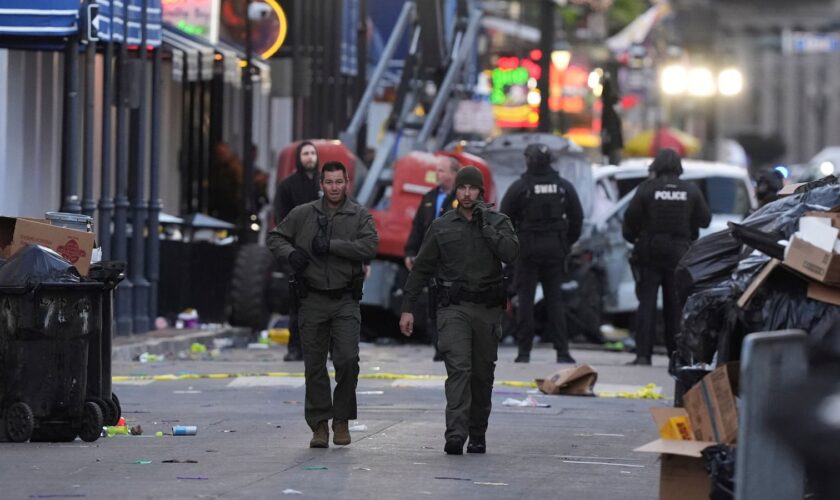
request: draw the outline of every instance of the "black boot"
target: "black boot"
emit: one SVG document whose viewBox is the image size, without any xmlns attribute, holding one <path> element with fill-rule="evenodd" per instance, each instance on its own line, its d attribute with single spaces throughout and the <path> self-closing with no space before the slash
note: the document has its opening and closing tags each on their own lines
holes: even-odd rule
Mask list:
<svg viewBox="0 0 840 500">
<path fill-rule="evenodd" d="M 446 443 L 444 449 L 445 453 L 451 455 L 463 455 L 463 447 L 464 443 L 463 439 L 457 437 L 453 437 L 446 440 Z"/>
<path fill-rule="evenodd" d="M 486 453 L 486 445 L 485 436 L 470 436 L 468 445 L 467 446 L 467 453 L 482 454 Z"/>
<path fill-rule="evenodd" d="M 518 363 L 529 363 L 530 361 L 530 355 L 528 354 L 523 353 L 519 353 L 513 362 Z"/>
<path fill-rule="evenodd" d="M 566 353 L 562 353 L 558 352 L 556 356 L 556 362 L 558 363 L 562 363 L 575 364 L 576 360 L 567 352 Z"/>
<path fill-rule="evenodd" d="M 303 361 L 303 355 L 301 349 L 290 349 L 284 357 L 283 360 L 287 362 L 294 361 Z"/>
<path fill-rule="evenodd" d="M 651 364 L 651 358 L 648 356 L 638 356 L 632 361 L 625 364 L 629 365 L 633 365 L 650 366 Z"/>
</svg>

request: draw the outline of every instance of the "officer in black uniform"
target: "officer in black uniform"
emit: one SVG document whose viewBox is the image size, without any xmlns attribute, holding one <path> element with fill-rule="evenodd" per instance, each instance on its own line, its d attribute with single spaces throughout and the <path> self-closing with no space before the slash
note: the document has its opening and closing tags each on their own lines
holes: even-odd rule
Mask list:
<svg viewBox="0 0 840 500">
<path fill-rule="evenodd" d="M 500 210 L 512 219 L 520 240 L 521 249 L 519 258 L 515 265 L 515 282 L 519 305 L 517 311 L 517 329 L 518 355 L 515 362 L 529 362 L 534 335 L 534 296 L 537 283 L 542 283 L 546 301 L 550 327 L 553 337 L 558 363 L 575 363 L 569 352 L 565 305 L 563 301 L 561 286 L 567 275 L 567 259 L 572 245 L 580 237 L 583 219 L 583 212 L 576 190 L 570 182 L 560 176 L 551 166 L 551 149 L 543 144 L 529 144 L 525 150 L 527 170 L 506 192 Z"/>
<path fill-rule="evenodd" d="M 628 364 L 639 365 L 650 365 L 656 324 L 657 294 L 661 285 L 663 293 L 663 310 L 666 344 L 669 356 L 676 350 L 675 336 L 679 327 L 680 309 L 675 284 L 675 270 L 678 263 L 693 241 L 698 238 L 700 228 L 708 227 L 711 220 L 710 210 L 700 190 L 695 184 L 679 179 L 683 171 L 680 156 L 672 149 L 662 149 L 648 168 L 653 177 L 640 184 L 626 211 L 623 227 L 624 239 L 634 244 L 631 263 L 636 269 L 638 278 L 636 289 L 639 302 L 636 325 L 636 358 Z"/>
</svg>

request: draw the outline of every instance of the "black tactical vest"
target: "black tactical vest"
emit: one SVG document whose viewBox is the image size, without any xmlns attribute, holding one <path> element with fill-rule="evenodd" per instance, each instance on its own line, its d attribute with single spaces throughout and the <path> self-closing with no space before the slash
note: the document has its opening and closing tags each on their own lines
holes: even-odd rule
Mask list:
<svg viewBox="0 0 840 500">
<path fill-rule="evenodd" d="M 520 240 L 520 258 L 538 263 L 564 262 L 569 252 L 566 191 L 557 173 L 538 176 L 529 175 L 523 176 L 528 189 L 522 194 L 523 199 L 522 210 L 516 227 Z"/>
</svg>

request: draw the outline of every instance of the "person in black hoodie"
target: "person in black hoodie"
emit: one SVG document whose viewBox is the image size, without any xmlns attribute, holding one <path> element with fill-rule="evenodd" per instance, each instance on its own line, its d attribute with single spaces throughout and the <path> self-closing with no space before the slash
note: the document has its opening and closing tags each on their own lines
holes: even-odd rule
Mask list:
<svg viewBox="0 0 840 500">
<path fill-rule="evenodd" d="M 319 161 L 317 149 L 311 141 L 302 141 L 298 146 L 295 153 L 296 165 L 296 171 L 277 184 L 274 202 L 275 220 L 279 224 L 297 206 L 316 200 L 320 197 L 320 189 L 318 175 L 318 167 Z M 289 324 L 290 335 L 287 353 L 284 357 L 284 361 L 303 361 L 303 356 L 298 325 L 297 310 L 290 311 Z"/>
<path fill-rule="evenodd" d="M 514 362 L 529 363 L 534 335 L 534 296 L 537 283 L 543 283 L 549 317 L 549 330 L 552 334 L 558 363 L 575 363 L 569 352 L 565 305 L 562 296 L 562 285 L 567 275 L 567 258 L 573 244 L 580 238 L 583 221 L 583 210 L 574 186 L 567 180 L 561 177 L 551 166 L 552 157 L 550 148 L 544 144 L 535 143 L 527 146 L 525 152 L 527 170 L 507 191 L 501 203 L 501 211 L 512 219 L 520 242 L 520 254 L 515 266 L 515 283 L 518 300 L 516 336 L 518 344 L 518 355 Z"/>
</svg>

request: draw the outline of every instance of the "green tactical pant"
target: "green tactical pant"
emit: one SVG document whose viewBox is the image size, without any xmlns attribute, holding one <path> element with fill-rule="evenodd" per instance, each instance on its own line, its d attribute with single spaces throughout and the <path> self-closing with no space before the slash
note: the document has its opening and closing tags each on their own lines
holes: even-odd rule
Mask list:
<svg viewBox="0 0 840 500">
<path fill-rule="evenodd" d="M 498 346 L 501 335 L 502 308 L 489 308 L 482 304 L 463 302 L 459 304 L 440 308 L 437 313 L 438 347 L 443 356 L 448 375 L 445 385 L 447 403 L 445 439 L 456 437 L 466 441 L 468 435 L 485 436 L 491 409 L 491 400 Z"/>
<path fill-rule="evenodd" d="M 338 299 L 333 299 L 324 295 L 310 292 L 301 302 L 298 319 L 305 367 L 305 418 L 309 426 L 314 430 L 318 423 L 331 419 L 351 420 L 357 418 L 356 390 L 359 371 L 359 348 L 361 317 L 359 303 L 351 298 L 348 292 Z M 336 386 L 331 398 L 329 376 L 326 364 L 330 343 L 332 347 L 332 359 L 335 370 Z"/>
</svg>

